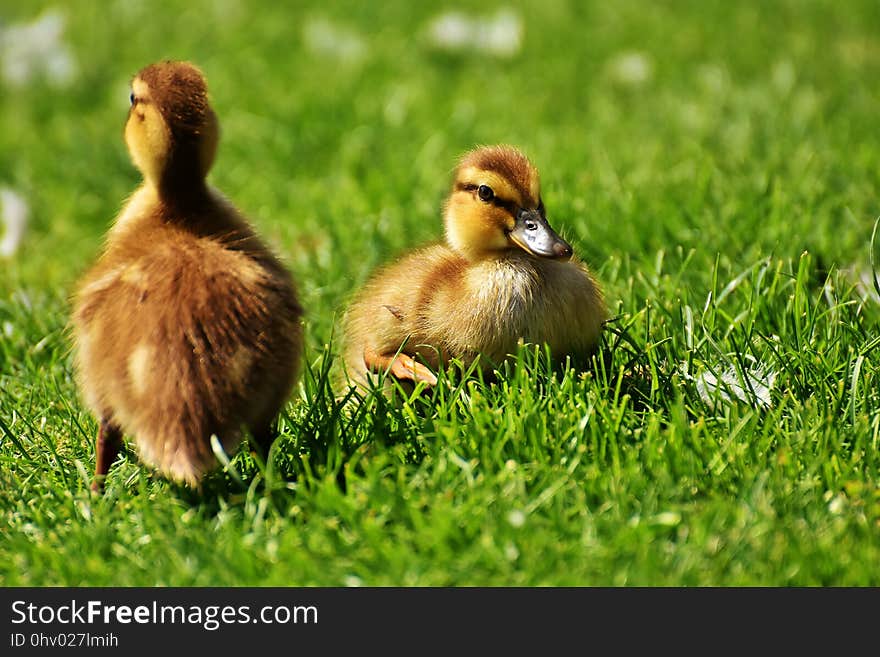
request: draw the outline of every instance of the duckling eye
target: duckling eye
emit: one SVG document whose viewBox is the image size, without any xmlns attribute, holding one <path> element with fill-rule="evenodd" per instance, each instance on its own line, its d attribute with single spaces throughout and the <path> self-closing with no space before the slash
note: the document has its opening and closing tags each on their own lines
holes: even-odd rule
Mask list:
<svg viewBox="0 0 880 657">
<path fill-rule="evenodd" d="M 133 92 L 131 92 L 130 95 L 130 104 L 133 105 L 135 101 L 135 97 Z"/>
<path fill-rule="evenodd" d="M 491 201 L 494 197 L 494 192 L 489 186 L 485 185 L 480 185 L 478 189 L 478 195 L 481 200 L 485 202 Z"/>
</svg>

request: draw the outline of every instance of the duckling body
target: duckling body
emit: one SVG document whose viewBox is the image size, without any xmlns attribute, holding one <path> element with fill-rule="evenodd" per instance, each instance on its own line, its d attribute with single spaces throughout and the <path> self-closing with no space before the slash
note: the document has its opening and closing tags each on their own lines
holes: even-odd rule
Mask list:
<svg viewBox="0 0 880 657">
<path fill-rule="evenodd" d="M 571 248 L 551 230 L 543 214 L 536 171 L 521 153 L 509 147 L 487 147 L 466 155 L 457 171 L 453 192 L 446 206 L 447 243 L 428 246 L 409 254 L 372 277 L 354 300 L 345 318 L 345 362 L 348 375 L 357 382 L 365 382 L 371 372 L 387 370 L 397 378 L 436 383 L 433 372 L 451 357 L 470 364 L 479 353 L 484 370 L 495 366 L 516 350 L 519 341 L 548 345 L 553 356 L 585 362 L 595 349 L 607 313 L 599 285 L 584 264 L 572 256 Z"/>
<path fill-rule="evenodd" d="M 95 487 L 99 489 L 124 435 L 132 436 L 141 459 L 171 479 L 194 484 L 217 463 L 210 442 L 215 434 L 227 451 L 236 448 L 245 427 L 257 441 L 265 443 L 271 438 L 272 424 L 297 379 L 302 344 L 301 311 L 292 280 L 282 264 L 259 239 L 242 215 L 203 179 L 213 157 L 213 145 L 203 142 L 217 136 L 212 113 L 204 100 L 202 112 L 189 111 L 189 92 L 198 98 L 204 94 L 204 82 L 196 68 L 180 63 L 161 63 L 143 70 L 132 84 L 144 98 L 134 95 L 125 138 L 146 179 L 117 217 L 98 263 L 86 274 L 76 293 L 73 320 L 77 376 L 85 402 L 100 420 Z M 177 99 L 168 100 L 162 85 L 177 84 Z M 181 132 L 175 121 L 188 121 L 195 129 Z"/>
</svg>

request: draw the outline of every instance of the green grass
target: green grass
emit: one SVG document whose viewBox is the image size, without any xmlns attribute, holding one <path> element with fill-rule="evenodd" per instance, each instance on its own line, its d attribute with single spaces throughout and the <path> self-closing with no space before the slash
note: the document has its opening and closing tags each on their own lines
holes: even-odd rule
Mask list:
<svg viewBox="0 0 880 657">
<path fill-rule="evenodd" d="M 58 88 L 38 79 L 23 88 L 0 87 L 0 184 L 16 188 L 32 204 L 31 228 L 21 250 L 0 269 L 0 584 L 26 585 L 880 585 L 880 309 L 871 282 L 871 232 L 880 208 L 880 145 L 877 140 L 880 10 L 876 2 L 533 2 L 518 8 L 524 23 L 523 48 L 511 59 L 436 51 L 425 42 L 429 4 L 341 2 L 294 8 L 229 2 L 68 3 L 66 38 L 79 68 L 74 85 Z M 224 135 L 211 181 L 233 199 L 286 260 L 298 280 L 307 312 L 307 372 L 281 419 L 281 434 L 266 465 L 240 453 L 231 461 L 238 478 L 218 471 L 197 494 L 154 477 L 130 455 L 113 467 L 103 499 L 89 495 L 96 425 L 76 394 L 66 327 L 73 284 L 96 257 L 113 215 L 138 181 L 121 139 L 130 75 L 154 59 L 189 58 L 205 69 Z M 597 272 L 614 314 L 594 371 L 554 373 L 541 353 L 525 348 L 493 384 L 452 369 L 431 395 L 390 401 L 375 395 L 343 405 L 333 395 L 339 311 L 373 268 L 408 247 L 440 237 L 440 208 L 456 156 L 477 143 L 513 142 L 527 152 L 541 171 L 549 217 Z M 342 61 L 309 49 L 303 27 L 321 18 L 346 27 L 362 39 L 362 57 Z M 33 19 L 44 4 L 1 1 L 2 24 Z M 634 51 L 650 66 L 646 79 L 627 82 L 618 58 Z M 758 369 L 775 374 L 767 405 L 750 387 Z M 495 9 L 484 2 L 455 4 L 476 16 Z M 707 373 L 733 385 L 707 391 Z"/>
</svg>

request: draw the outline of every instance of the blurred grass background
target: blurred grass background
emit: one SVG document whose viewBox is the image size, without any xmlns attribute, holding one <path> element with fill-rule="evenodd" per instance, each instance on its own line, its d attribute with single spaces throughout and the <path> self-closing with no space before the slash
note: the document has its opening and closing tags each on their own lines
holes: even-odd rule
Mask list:
<svg viewBox="0 0 880 657">
<path fill-rule="evenodd" d="M 524 148 L 542 172 L 550 214 L 595 267 L 620 254 L 652 262 L 656 251 L 693 248 L 732 263 L 747 263 L 764 255 L 796 256 L 807 248 L 825 262 L 845 266 L 865 260 L 879 174 L 876 117 L 880 46 L 872 31 L 880 19 L 876 3 L 771 2 L 586 3 L 551 1 L 518 5 L 522 47 L 508 58 L 470 50 L 447 52 L 432 45 L 428 30 L 440 7 L 402 2 L 321 4 L 76 2 L 66 5 L 64 41 L 72 51 L 76 71 L 67 84 L 52 86 L 37 75 L 24 87 L 4 89 L 0 106 L 0 182 L 21 191 L 33 206 L 31 234 L 18 258 L 5 263 L 12 286 L 34 282 L 65 290 L 91 259 L 122 200 L 139 181 L 121 141 L 130 77 L 145 64 L 163 58 L 191 59 L 205 70 L 224 133 L 212 180 L 266 232 L 299 275 L 310 308 L 336 307 L 351 287 L 388 254 L 440 235 L 439 210 L 456 157 L 477 143 L 509 142 Z M 2 16 L 6 22 L 33 20 L 41 3 L 5 3 Z M 481 2 L 452 5 L 475 20 L 492 20 L 495 10 Z M 329 314 L 309 314 L 316 339 L 326 340 Z"/>
</svg>

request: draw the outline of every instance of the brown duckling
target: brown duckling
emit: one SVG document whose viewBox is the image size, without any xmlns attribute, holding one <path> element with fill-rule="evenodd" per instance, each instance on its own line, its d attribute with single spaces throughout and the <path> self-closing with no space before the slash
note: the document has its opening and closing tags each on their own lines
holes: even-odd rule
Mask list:
<svg viewBox="0 0 880 657">
<path fill-rule="evenodd" d="M 554 358 L 586 361 L 596 348 L 607 311 L 599 285 L 585 265 L 574 257 L 571 246 L 549 226 L 541 197 L 538 171 L 520 151 L 508 146 L 481 147 L 464 155 L 455 171 L 453 187 L 444 210 L 446 243 L 428 246 L 412 252 L 374 275 L 354 299 L 344 319 L 344 359 L 348 376 L 357 383 L 365 383 L 369 372 L 386 371 L 399 379 L 436 384 L 435 370 L 452 357 L 469 364 L 479 355 L 485 371 L 516 351 L 519 341 L 548 345 Z"/>
<path fill-rule="evenodd" d="M 254 232 L 240 212 L 205 180 L 215 156 L 219 133 L 218 121 L 209 103 L 204 75 L 193 65 L 182 62 L 160 62 L 142 69 L 132 81 L 131 105 L 125 127 L 125 142 L 144 180 L 116 218 L 100 258 L 82 280 L 75 295 L 72 319 L 77 377 L 84 400 L 99 420 L 94 489 L 99 490 L 122 445 L 123 434 L 132 437 L 140 458 L 168 478 L 193 485 L 217 464 L 210 440 L 214 434 L 228 452 L 239 444 L 244 426 L 259 445 L 266 447 L 273 436 L 273 421 L 289 395 L 299 371 L 303 339 L 300 304 L 290 274 Z"/>
</svg>

